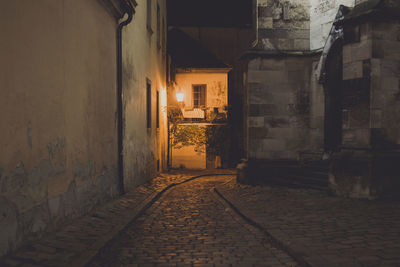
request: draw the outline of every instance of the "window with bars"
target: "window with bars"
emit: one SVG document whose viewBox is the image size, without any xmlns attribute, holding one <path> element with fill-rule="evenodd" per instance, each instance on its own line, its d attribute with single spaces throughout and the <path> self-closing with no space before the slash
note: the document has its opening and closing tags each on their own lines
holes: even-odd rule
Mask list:
<svg viewBox="0 0 400 267">
<path fill-rule="evenodd" d="M 200 84 L 202 85 L 193 85 L 193 107 L 196 108 L 205 107 L 206 105 L 206 85 L 204 84 Z"/>
</svg>

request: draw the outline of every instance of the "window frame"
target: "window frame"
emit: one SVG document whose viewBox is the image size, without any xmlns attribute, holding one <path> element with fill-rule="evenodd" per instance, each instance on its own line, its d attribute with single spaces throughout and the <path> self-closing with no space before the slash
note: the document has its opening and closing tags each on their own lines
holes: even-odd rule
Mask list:
<svg viewBox="0 0 400 267">
<path fill-rule="evenodd" d="M 152 91 L 151 86 L 151 80 L 147 78 L 146 81 L 146 117 L 147 129 L 151 129 L 152 127 L 152 110 L 151 105 L 152 107 L 151 95 Z"/>
<path fill-rule="evenodd" d="M 192 100 L 193 108 L 205 108 L 207 105 L 207 84 L 192 84 Z M 195 104 L 196 100 L 195 96 L 196 92 L 195 93 L 195 88 L 199 88 L 199 90 L 198 95 L 199 95 L 198 99 L 198 103 L 197 105 Z M 204 100 L 203 98 L 204 105 L 202 105 L 202 88 L 204 88 L 203 92 Z"/>
<path fill-rule="evenodd" d="M 158 89 L 156 92 L 156 129 L 159 129 L 160 127 L 160 94 Z"/>
</svg>

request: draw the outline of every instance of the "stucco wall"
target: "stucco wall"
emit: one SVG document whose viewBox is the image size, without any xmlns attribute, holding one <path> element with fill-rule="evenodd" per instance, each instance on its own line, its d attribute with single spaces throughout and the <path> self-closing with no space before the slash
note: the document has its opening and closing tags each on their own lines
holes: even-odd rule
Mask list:
<svg viewBox="0 0 400 267">
<path fill-rule="evenodd" d="M 172 148 L 171 159 L 172 157 L 172 164 L 171 164 L 173 168 L 179 168 L 183 167 L 187 169 L 206 169 L 206 152 L 203 152 L 196 151 L 195 146 L 185 146 L 181 148 Z M 203 149 L 205 150 L 205 146 Z"/>
<path fill-rule="evenodd" d="M 164 30 L 166 30 L 166 5 L 165 0 L 152 0 L 152 33 L 147 29 L 146 22 L 147 17 L 146 0 L 139 0 L 133 20 L 124 30 L 123 35 L 123 89 L 124 97 L 123 101 L 124 105 L 124 180 L 125 188 L 128 189 L 142 183 L 155 176 L 157 172 L 157 161 L 159 159 L 160 169 L 166 168 L 167 137 L 166 128 L 166 112 L 165 53 L 165 47 L 158 48 L 157 43 L 157 3 L 160 5 L 161 17 L 164 21 Z M 146 87 L 147 79 L 151 81 L 151 95 L 152 101 L 151 112 L 152 116 L 151 123 L 151 129 L 147 129 L 146 110 Z M 159 91 L 160 97 L 160 128 L 156 129 L 156 91 Z"/>
<path fill-rule="evenodd" d="M 192 85 L 199 84 L 206 84 L 207 86 L 206 100 L 207 108 L 211 108 L 218 107 L 222 111 L 228 103 L 227 75 L 228 73 L 176 73 L 176 83 L 175 90 L 181 90 L 184 94 L 184 100 L 185 108 L 193 108 L 193 100 Z"/>
<path fill-rule="evenodd" d="M 344 5 L 350 7 L 354 7 L 355 1 L 353 0 L 310 0 L 311 5 L 310 16 L 310 46 L 311 50 L 320 49 L 324 47 L 326 40 L 330 32 L 333 22 L 338 11 L 339 5 Z"/>
<path fill-rule="evenodd" d="M 96 0 L 78 1 L 44 0 L 37 1 L 19 0 L 17 1 L 3 1 L 0 10 L 0 31 L 2 35 L 0 54 L 0 194 L 0 255 L 16 247 L 27 235 L 51 228 L 64 219 L 77 216 L 86 212 L 99 203 L 118 194 L 117 163 L 116 108 L 116 21 Z"/>
<path fill-rule="evenodd" d="M 309 57 L 278 57 L 276 58 L 259 58 L 251 60 L 249 64 L 247 78 L 247 101 L 248 149 L 247 154 L 249 159 L 286 159 L 297 160 L 300 152 L 320 152 L 323 148 L 323 124 L 324 100 L 322 87 L 316 83 L 315 78 L 312 74 L 312 66 L 316 64 L 317 58 Z"/>
</svg>

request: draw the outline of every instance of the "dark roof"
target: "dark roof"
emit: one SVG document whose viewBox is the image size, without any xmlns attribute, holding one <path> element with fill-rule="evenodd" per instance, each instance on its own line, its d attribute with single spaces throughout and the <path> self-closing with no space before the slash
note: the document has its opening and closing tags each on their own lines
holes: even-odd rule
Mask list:
<svg viewBox="0 0 400 267">
<path fill-rule="evenodd" d="M 336 24 L 340 24 L 358 21 L 358 20 L 367 18 L 388 19 L 399 19 L 400 15 L 400 1 L 396 0 L 369 0 L 356 5 L 349 13 L 345 14 L 344 19 L 337 22 Z"/>
<path fill-rule="evenodd" d="M 193 39 L 185 33 L 177 28 L 172 28 L 168 33 L 168 54 L 171 56 L 172 60 L 173 67 L 178 68 L 185 68 L 204 69 L 211 68 L 215 69 L 220 68 L 229 68 L 229 66 L 218 60 L 215 55 L 205 48 L 197 41 Z"/>
</svg>

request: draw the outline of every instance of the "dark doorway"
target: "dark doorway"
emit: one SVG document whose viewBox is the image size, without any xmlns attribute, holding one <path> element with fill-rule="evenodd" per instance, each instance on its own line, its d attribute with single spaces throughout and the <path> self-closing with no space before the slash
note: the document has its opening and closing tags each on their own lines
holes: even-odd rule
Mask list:
<svg viewBox="0 0 400 267">
<path fill-rule="evenodd" d="M 325 98 L 325 125 L 324 148 L 326 152 L 331 152 L 338 151 L 342 140 L 342 48 L 343 46 L 340 38 L 332 47 L 327 58 L 326 67 L 326 83 L 324 84 Z"/>
</svg>

